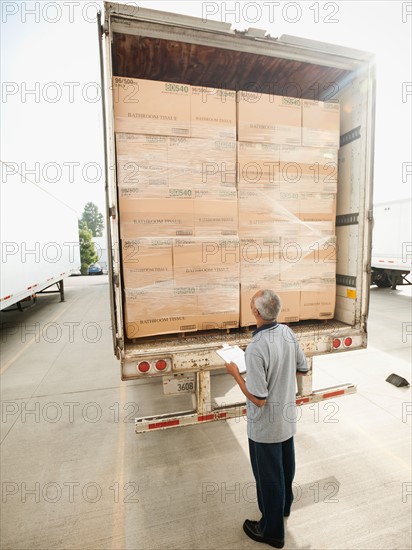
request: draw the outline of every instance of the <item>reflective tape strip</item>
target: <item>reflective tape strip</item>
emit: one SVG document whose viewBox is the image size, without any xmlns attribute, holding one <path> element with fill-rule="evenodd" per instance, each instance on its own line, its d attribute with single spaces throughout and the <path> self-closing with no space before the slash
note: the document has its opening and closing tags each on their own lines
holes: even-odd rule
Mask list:
<svg viewBox="0 0 412 550">
<path fill-rule="evenodd" d="M 325 399 L 332 398 L 330 397 L 335 397 L 341 395 L 343 395 L 345 392 L 345 390 L 341 390 L 333 392 L 323 394 L 322 398 Z"/>
<path fill-rule="evenodd" d="M 205 415 L 199 415 L 197 421 L 198 419 L 198 422 L 206 421 L 210 420 L 214 420 L 215 418 L 215 414 L 213 413 Z"/>
<path fill-rule="evenodd" d="M 176 426 L 180 424 L 180 420 L 178 418 L 177 420 L 163 421 L 155 423 L 149 424 L 148 427 L 149 431 L 151 429 L 163 428 L 167 427 L 171 427 Z"/>
</svg>

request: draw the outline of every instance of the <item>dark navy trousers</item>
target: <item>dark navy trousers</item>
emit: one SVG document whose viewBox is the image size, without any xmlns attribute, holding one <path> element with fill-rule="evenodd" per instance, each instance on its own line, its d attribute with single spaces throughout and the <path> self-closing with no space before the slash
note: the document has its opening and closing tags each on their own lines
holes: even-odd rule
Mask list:
<svg viewBox="0 0 412 550">
<path fill-rule="evenodd" d="M 249 439 L 249 449 L 252 468 L 256 483 L 258 504 L 262 517 L 259 524 L 260 530 L 263 536 L 280 540 L 284 540 L 284 515 L 289 515 L 293 499 L 292 484 L 295 473 L 294 437 L 292 437 L 286 441 L 279 443 L 258 443 Z"/>
</svg>

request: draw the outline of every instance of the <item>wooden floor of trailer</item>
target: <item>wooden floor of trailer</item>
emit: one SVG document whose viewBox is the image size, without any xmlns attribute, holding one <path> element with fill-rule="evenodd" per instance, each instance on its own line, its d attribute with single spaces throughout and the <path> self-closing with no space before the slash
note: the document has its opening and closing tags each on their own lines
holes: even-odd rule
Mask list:
<svg viewBox="0 0 412 550">
<path fill-rule="evenodd" d="M 60 304 L 58 296 L 40 296 L 36 305 L 22 312 L 2 313 L 2 375 L 1 460 L 2 482 L 1 549 L 128 549 L 155 550 L 252 549 L 258 546 L 241 531 L 244 518 L 259 518 L 247 448 L 246 423 L 242 418 L 138 435 L 134 431 L 134 418 L 186 407 L 189 396 L 164 397 L 160 383 L 120 382 L 119 366 L 112 353 L 107 277 L 70 277 L 66 282 L 66 301 Z M 412 492 L 411 457 L 412 398 L 410 388 L 397 388 L 384 381 L 393 372 L 411 380 L 410 362 L 412 337 L 411 287 L 401 287 L 397 290 L 372 288 L 368 350 L 314 358 L 314 389 L 350 382 L 357 384 L 358 393 L 302 407 L 296 440 L 297 470 L 295 481 L 295 503 L 287 523 L 285 549 L 410 549 Z M 216 402 L 237 397 L 230 378 L 217 374 L 212 381 Z"/>
</svg>

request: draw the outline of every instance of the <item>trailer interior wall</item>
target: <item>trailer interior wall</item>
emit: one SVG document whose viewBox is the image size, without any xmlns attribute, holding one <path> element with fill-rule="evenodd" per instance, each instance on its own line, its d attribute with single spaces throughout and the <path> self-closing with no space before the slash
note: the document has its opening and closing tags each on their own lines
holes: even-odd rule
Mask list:
<svg viewBox="0 0 412 550">
<path fill-rule="evenodd" d="M 109 37 L 106 53 L 107 73 L 107 104 L 110 114 L 107 118 L 111 167 L 115 165 L 111 86 L 111 76 L 140 78 L 238 90 L 246 89 L 305 98 L 340 102 L 341 134 L 340 165 L 337 204 L 337 245 L 338 249 L 336 314 L 333 320 L 299 324 L 299 328 L 313 330 L 314 324 L 321 333 L 343 324 L 363 330 L 368 308 L 370 249 L 370 226 L 367 213 L 371 210 L 372 153 L 373 149 L 374 63 L 366 54 L 329 45 L 287 37 L 277 39 L 257 39 L 229 30 L 228 25 L 191 18 L 139 9 L 138 20 L 121 16 L 114 11 L 106 20 L 106 31 Z M 124 342 L 121 296 L 120 261 L 117 257 L 114 279 L 119 284 L 115 287 L 117 310 L 118 341 L 121 349 Z M 142 351 L 155 347 L 160 350 L 164 340 L 166 351 L 167 337 L 142 339 L 134 344 Z M 111 171 L 111 203 L 117 207 L 115 174 Z M 119 241 L 117 220 L 112 220 L 112 235 L 115 246 Z M 185 342 L 186 347 L 197 340 L 193 333 Z M 250 329 L 240 329 L 246 338 L 250 336 Z M 220 334 L 220 342 L 225 339 L 230 340 L 230 335 Z M 157 22 L 162 14 L 166 23 Z M 203 338 L 200 334 L 198 347 Z M 186 26 L 198 24 L 197 28 Z M 177 346 L 179 338 L 174 337 Z"/>
</svg>

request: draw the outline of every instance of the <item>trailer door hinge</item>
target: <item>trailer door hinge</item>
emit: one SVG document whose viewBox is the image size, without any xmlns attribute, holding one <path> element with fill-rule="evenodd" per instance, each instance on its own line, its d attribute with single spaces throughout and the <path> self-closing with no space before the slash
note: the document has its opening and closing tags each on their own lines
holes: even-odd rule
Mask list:
<svg viewBox="0 0 412 550">
<path fill-rule="evenodd" d="M 117 288 L 119 285 L 119 274 L 117 273 L 113 273 L 112 278 L 114 284 Z"/>
<path fill-rule="evenodd" d="M 373 221 L 373 210 L 369 210 L 367 216 L 368 221 Z"/>
<path fill-rule="evenodd" d="M 109 207 L 109 216 L 113 218 L 114 219 L 116 219 L 116 210 L 114 206 L 110 206 L 112 207 Z"/>
</svg>

